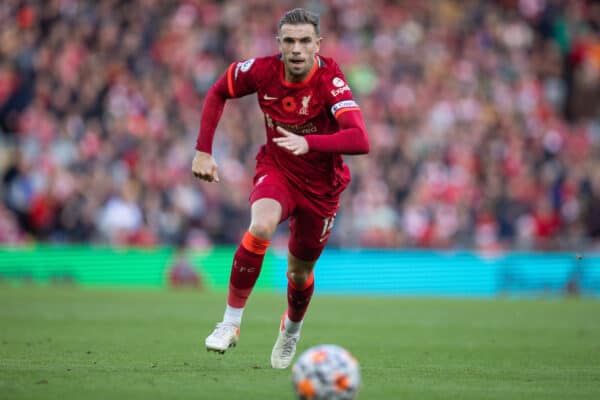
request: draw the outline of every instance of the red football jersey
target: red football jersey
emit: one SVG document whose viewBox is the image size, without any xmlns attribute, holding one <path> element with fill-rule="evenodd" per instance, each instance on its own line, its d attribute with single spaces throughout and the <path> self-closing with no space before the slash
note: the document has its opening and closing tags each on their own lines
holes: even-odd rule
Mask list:
<svg viewBox="0 0 600 400">
<path fill-rule="evenodd" d="M 318 196 L 329 196 L 338 194 L 350 183 L 350 173 L 340 154 L 310 151 L 306 154 L 298 156 L 292 154 L 275 144 L 271 139 L 282 135 L 275 128 L 280 126 L 298 135 L 326 135 L 336 133 L 340 128 L 336 118 L 346 111 L 356 111 L 360 109 L 353 99 L 352 93 L 341 70 L 333 59 L 317 55 L 313 68 L 306 79 L 299 83 L 289 83 L 284 78 L 284 66 L 279 54 L 267 57 L 251 59 L 231 64 L 226 73 L 229 96 L 233 98 L 241 97 L 256 92 L 260 107 L 264 114 L 267 140 L 257 156 L 257 161 L 274 162 L 289 180 L 304 190 Z"/>
</svg>

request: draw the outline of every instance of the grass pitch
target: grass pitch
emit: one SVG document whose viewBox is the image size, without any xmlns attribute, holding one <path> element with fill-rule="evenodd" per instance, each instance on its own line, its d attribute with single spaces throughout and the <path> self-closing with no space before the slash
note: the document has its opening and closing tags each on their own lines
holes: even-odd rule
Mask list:
<svg viewBox="0 0 600 400">
<path fill-rule="evenodd" d="M 61 288 L 0 285 L 0 399 L 293 399 L 289 370 L 271 370 L 269 359 L 286 296 L 254 292 L 247 306 L 239 346 L 223 355 L 205 352 L 203 340 L 222 316 L 226 294 L 219 293 Z M 348 348 L 360 361 L 363 384 L 359 397 L 366 400 L 387 399 L 600 399 L 600 301 L 570 299 L 482 300 L 334 297 L 320 296 L 318 290 L 306 319 L 299 352 L 315 344 L 334 343 Z"/>
</svg>

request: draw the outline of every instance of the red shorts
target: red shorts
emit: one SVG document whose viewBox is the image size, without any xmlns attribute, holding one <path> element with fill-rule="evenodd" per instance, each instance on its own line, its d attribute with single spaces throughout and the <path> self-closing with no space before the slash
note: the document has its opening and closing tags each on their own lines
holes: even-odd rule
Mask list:
<svg viewBox="0 0 600 400">
<path fill-rule="evenodd" d="M 250 205 L 261 198 L 270 198 L 279 202 L 282 208 L 281 223 L 289 218 L 290 237 L 288 247 L 291 254 L 304 261 L 314 261 L 318 259 L 328 240 L 339 205 L 339 196 L 325 200 L 317 198 L 306 193 L 294 185 L 273 165 L 258 165 L 254 181 L 254 187 L 250 196 Z"/>
</svg>

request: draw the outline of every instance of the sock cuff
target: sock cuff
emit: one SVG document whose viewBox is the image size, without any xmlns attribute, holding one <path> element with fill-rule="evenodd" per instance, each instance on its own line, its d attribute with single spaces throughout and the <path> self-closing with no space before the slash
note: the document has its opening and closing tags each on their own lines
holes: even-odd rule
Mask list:
<svg viewBox="0 0 600 400">
<path fill-rule="evenodd" d="M 247 231 L 242 239 L 241 245 L 248 251 L 255 254 L 260 255 L 264 255 L 270 243 L 269 240 L 259 238 L 253 235 L 251 232 Z"/>
<path fill-rule="evenodd" d="M 229 283 L 229 290 L 227 302 L 227 305 L 234 308 L 241 308 L 245 307 L 246 302 L 252 291 L 253 287 L 245 288 L 236 288 L 233 284 Z"/>
<path fill-rule="evenodd" d="M 301 291 L 302 291 L 314 284 L 314 271 L 311 271 L 311 272 L 309 276 L 305 282 L 304 285 L 300 286 L 296 285 L 293 280 L 290 279 L 289 274 L 285 274 L 287 275 L 288 282 L 291 287 L 296 290 Z"/>
<path fill-rule="evenodd" d="M 281 330 L 285 330 L 289 333 L 293 333 L 294 334 L 300 332 L 301 328 L 303 324 L 303 320 L 302 318 L 298 321 L 294 321 L 289 317 L 289 313 L 287 311 L 282 319 L 281 328 Z"/>
<path fill-rule="evenodd" d="M 244 308 L 242 306 L 241 308 L 230 306 L 232 305 L 227 304 L 223 319 L 223 322 L 233 324 L 239 328 L 241 324 Z"/>
</svg>

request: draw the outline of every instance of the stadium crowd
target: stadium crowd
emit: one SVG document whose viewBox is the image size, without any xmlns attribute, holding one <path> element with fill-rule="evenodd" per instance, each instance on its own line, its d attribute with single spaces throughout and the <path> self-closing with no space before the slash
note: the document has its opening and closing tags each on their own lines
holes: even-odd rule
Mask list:
<svg viewBox="0 0 600 400">
<path fill-rule="evenodd" d="M 255 0 L 165 2 L 158 0 L 2 0 L 0 10 L 0 244 L 34 241 L 111 243 L 121 245 L 186 244 L 196 246 L 238 242 L 249 221 L 247 201 L 257 149 L 265 141 L 263 119 L 253 96 L 229 102 L 215 139 L 214 154 L 220 168 L 221 184 L 195 181 L 190 171 L 204 94 L 232 61 L 276 53 L 276 24 L 282 12 L 302 5 L 321 14 L 323 42 L 321 53 L 336 59 L 346 74 L 370 131 L 371 155 L 348 158 L 354 181 L 344 195 L 329 246 L 401 247 L 558 250 L 600 247 L 600 2 L 591 0 L 441 0 L 437 1 L 335 0 L 302 2 Z M 286 239 L 282 232 L 275 241 L 284 246 Z"/>
</svg>

